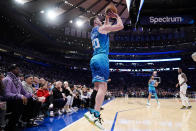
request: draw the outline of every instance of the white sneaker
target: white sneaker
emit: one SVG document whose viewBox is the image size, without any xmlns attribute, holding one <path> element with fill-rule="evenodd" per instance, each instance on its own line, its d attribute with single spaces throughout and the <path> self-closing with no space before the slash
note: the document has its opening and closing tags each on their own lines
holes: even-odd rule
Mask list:
<svg viewBox="0 0 196 131">
<path fill-rule="evenodd" d="M 54 117 L 54 112 L 52 111 L 50 111 L 50 117 Z"/>
<path fill-rule="evenodd" d="M 158 105 L 160 105 L 160 102 L 157 102 Z"/>
<path fill-rule="evenodd" d="M 150 106 L 152 104 L 148 103 L 147 102 L 147 106 Z"/>
<path fill-rule="evenodd" d="M 84 117 L 92 124 L 98 127 L 99 129 L 104 130 L 104 128 L 101 122 L 101 119 L 100 118 L 96 118 L 93 113 L 92 115 L 90 112 L 88 112 L 84 114 Z"/>
<path fill-rule="evenodd" d="M 88 112 L 84 114 L 84 117 L 92 124 L 94 124 L 95 117 L 94 119 L 94 114 L 91 114 L 88 110 Z"/>
<path fill-rule="evenodd" d="M 53 104 L 50 104 L 49 107 L 49 109 L 52 109 L 53 108 Z"/>
<path fill-rule="evenodd" d="M 96 118 L 95 116 L 95 123 L 94 121 L 95 125 L 95 127 L 96 125 L 99 129 L 104 130 L 104 128 L 101 121 L 103 120 L 100 118 Z"/>
<path fill-rule="evenodd" d="M 58 114 L 61 115 L 62 115 L 61 111 L 59 110 L 58 109 Z"/>
</svg>

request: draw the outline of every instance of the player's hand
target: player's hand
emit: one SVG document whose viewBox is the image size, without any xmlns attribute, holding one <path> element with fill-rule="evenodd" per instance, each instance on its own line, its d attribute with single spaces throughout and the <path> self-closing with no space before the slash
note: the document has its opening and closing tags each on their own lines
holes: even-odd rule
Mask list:
<svg viewBox="0 0 196 131">
<path fill-rule="evenodd" d="M 116 19 L 120 17 L 117 13 L 113 13 L 115 17 L 113 18 L 117 18 Z"/>
<path fill-rule="evenodd" d="M 112 18 L 117 18 L 118 16 L 119 15 L 110 10 L 107 14 L 106 16 L 108 16 Z"/>
<path fill-rule="evenodd" d="M 176 89 L 179 85 L 179 84 L 178 82 L 176 85 Z"/>
</svg>

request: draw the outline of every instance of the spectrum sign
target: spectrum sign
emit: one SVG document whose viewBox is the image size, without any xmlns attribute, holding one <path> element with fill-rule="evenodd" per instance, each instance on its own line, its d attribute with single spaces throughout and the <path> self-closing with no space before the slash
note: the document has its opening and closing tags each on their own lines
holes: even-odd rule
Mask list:
<svg viewBox="0 0 196 131">
<path fill-rule="evenodd" d="M 144 16 L 142 17 L 141 18 L 140 23 L 143 25 L 149 25 L 150 23 L 150 25 L 154 24 L 152 25 L 161 24 L 194 24 L 194 20 L 189 16 Z"/>
</svg>

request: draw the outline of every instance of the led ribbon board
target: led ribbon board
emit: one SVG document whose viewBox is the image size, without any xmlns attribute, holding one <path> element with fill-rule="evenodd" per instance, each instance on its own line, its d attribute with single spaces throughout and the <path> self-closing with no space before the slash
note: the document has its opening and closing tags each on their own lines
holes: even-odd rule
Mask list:
<svg viewBox="0 0 196 131">
<path fill-rule="evenodd" d="M 114 62 L 127 63 L 143 63 L 156 62 L 166 62 L 175 61 L 179 61 L 182 59 L 180 58 L 171 58 L 167 59 L 155 59 L 141 60 L 109 60 L 109 62 Z"/>
<path fill-rule="evenodd" d="M 112 52 L 108 54 L 110 55 L 154 55 L 167 54 L 171 54 L 185 52 L 182 50 L 177 50 L 179 51 L 174 51 L 160 52 L 156 52 L 142 53 L 114 53 Z"/>
</svg>

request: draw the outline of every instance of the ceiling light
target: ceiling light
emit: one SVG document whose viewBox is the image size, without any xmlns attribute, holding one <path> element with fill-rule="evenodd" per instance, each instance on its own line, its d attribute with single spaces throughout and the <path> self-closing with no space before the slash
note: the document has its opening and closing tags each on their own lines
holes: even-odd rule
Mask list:
<svg viewBox="0 0 196 131">
<path fill-rule="evenodd" d="M 16 2 L 20 4 L 24 4 L 26 2 L 23 0 L 15 0 Z"/>
<path fill-rule="evenodd" d="M 46 12 L 43 10 L 41 10 L 40 13 L 44 14 Z"/>
<path fill-rule="evenodd" d="M 49 10 L 47 13 L 47 17 L 52 20 L 54 20 L 55 19 L 57 15 L 54 10 Z"/>
<path fill-rule="evenodd" d="M 77 20 L 76 24 L 79 28 L 80 27 L 85 23 L 81 20 Z"/>
</svg>

